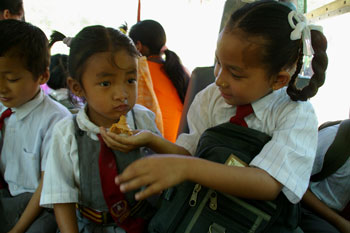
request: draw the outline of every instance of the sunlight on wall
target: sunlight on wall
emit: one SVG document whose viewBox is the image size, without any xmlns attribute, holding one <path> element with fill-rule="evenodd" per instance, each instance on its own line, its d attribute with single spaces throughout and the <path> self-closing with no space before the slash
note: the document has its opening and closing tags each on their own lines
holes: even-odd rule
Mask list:
<svg viewBox="0 0 350 233">
<path fill-rule="evenodd" d="M 220 22 L 225 0 L 141 0 L 141 19 L 152 19 L 156 20 L 162 24 L 167 34 L 167 47 L 177 53 L 186 67 L 191 71 L 198 66 L 209 66 L 213 65 L 217 37 L 219 32 Z M 126 21 L 130 28 L 137 21 L 137 0 L 101 0 L 97 1 L 79 0 L 24 0 L 24 5 L 27 21 L 41 28 L 49 38 L 52 30 L 57 30 L 63 33 L 67 36 L 73 36 L 85 26 L 99 24 L 117 28 Z M 56 43 L 52 49 L 52 54 L 59 53 L 68 53 L 68 48 L 61 43 Z"/>
</svg>

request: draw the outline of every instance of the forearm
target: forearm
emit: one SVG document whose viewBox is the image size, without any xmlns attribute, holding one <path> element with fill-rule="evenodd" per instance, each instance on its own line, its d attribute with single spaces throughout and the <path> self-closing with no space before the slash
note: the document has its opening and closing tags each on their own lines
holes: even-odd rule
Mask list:
<svg viewBox="0 0 350 233">
<path fill-rule="evenodd" d="M 330 208 L 324 203 L 316 197 L 314 193 L 309 189 L 308 189 L 304 195 L 302 199 L 302 203 L 305 205 L 316 214 L 328 221 L 330 223 L 337 227 L 342 224 L 342 222 L 346 221 L 345 219 L 336 212 Z"/>
<path fill-rule="evenodd" d="M 257 168 L 247 167 L 234 167 L 221 164 L 202 159 L 188 157 L 186 172 L 187 179 L 200 184 L 204 186 L 212 188 L 216 190 L 236 196 L 260 200 L 271 200 L 275 199 L 282 189 L 282 185 L 267 173 L 263 170 Z"/>
<path fill-rule="evenodd" d="M 54 210 L 56 218 L 57 223 L 61 233 L 78 233 L 78 229 L 76 213 L 75 203 L 67 203 L 63 204 L 54 204 Z"/>
<path fill-rule="evenodd" d="M 154 152 L 161 154 L 173 154 L 190 155 L 190 153 L 184 148 L 176 144 L 171 142 L 164 138 L 152 133 L 150 133 L 150 136 L 147 145 L 147 147 L 151 148 Z"/>
<path fill-rule="evenodd" d="M 44 173 L 43 171 L 41 174 L 41 180 L 38 187 L 34 193 L 32 197 L 26 207 L 19 220 L 16 224 L 12 230 L 14 232 L 25 232 L 27 228 L 31 225 L 40 213 L 41 213 L 42 209 L 39 204 L 40 202 L 40 198 Z"/>
</svg>

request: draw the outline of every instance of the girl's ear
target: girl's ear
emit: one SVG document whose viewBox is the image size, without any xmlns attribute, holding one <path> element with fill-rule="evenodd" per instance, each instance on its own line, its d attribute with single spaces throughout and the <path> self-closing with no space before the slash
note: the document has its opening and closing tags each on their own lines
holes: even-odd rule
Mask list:
<svg viewBox="0 0 350 233">
<path fill-rule="evenodd" d="M 137 41 L 135 45 L 137 50 L 141 53 L 142 47 L 142 43 L 139 41 Z"/>
<path fill-rule="evenodd" d="M 141 43 L 140 41 L 137 41 L 135 47 L 136 45 L 137 50 L 143 55 L 141 56 L 146 56 L 150 55 L 149 48 Z"/>
<path fill-rule="evenodd" d="M 276 77 L 273 83 L 272 84 L 272 88 L 273 90 L 277 90 L 287 85 L 288 85 L 289 82 L 291 77 L 289 73 L 290 72 L 284 71 L 280 71 L 276 76 Z"/>
<path fill-rule="evenodd" d="M 5 19 L 9 19 L 11 16 L 11 14 L 9 10 L 8 9 L 4 9 L 6 10 L 3 10 L 2 14 L 2 18 Z"/>
<path fill-rule="evenodd" d="M 83 97 L 83 89 L 79 82 L 76 80 L 70 77 L 68 77 L 67 80 L 67 84 L 69 88 L 75 96 L 79 97 Z"/>
<path fill-rule="evenodd" d="M 40 75 L 38 81 L 39 79 L 39 84 L 41 85 L 46 83 L 49 79 L 50 75 L 49 68 L 47 67 L 46 71 L 42 74 Z"/>
</svg>

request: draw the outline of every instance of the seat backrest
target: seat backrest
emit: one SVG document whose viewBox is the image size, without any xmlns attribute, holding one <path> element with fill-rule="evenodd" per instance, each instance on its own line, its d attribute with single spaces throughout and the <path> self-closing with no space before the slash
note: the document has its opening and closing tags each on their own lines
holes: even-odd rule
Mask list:
<svg viewBox="0 0 350 233">
<path fill-rule="evenodd" d="M 187 122 L 187 113 L 190 106 L 196 94 L 207 86 L 215 81 L 214 70 L 214 66 L 209 66 L 211 67 L 198 67 L 193 70 L 191 76 L 186 94 L 184 104 L 184 106 L 179 126 L 178 131 L 178 135 L 182 133 L 188 133 L 189 131 L 188 125 Z"/>
<path fill-rule="evenodd" d="M 311 177 L 311 181 L 315 182 L 323 179 L 337 171 L 347 160 L 350 156 L 350 143 L 349 145 L 350 137 L 350 118 L 345 120 L 326 122 L 319 126 L 319 131 L 325 128 L 333 125 L 340 124 L 336 135 L 334 140 L 331 145 L 328 149 L 325 155 L 322 169 L 319 173 L 315 174 Z"/>
</svg>

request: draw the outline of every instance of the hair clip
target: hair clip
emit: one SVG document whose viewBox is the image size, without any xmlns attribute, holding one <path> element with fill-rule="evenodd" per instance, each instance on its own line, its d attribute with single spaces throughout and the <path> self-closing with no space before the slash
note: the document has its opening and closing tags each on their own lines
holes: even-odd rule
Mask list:
<svg viewBox="0 0 350 233">
<path fill-rule="evenodd" d="M 71 44 L 73 38 L 71 37 L 66 37 L 62 40 L 63 42 L 63 43 L 67 45 L 69 48 Z"/>
</svg>

